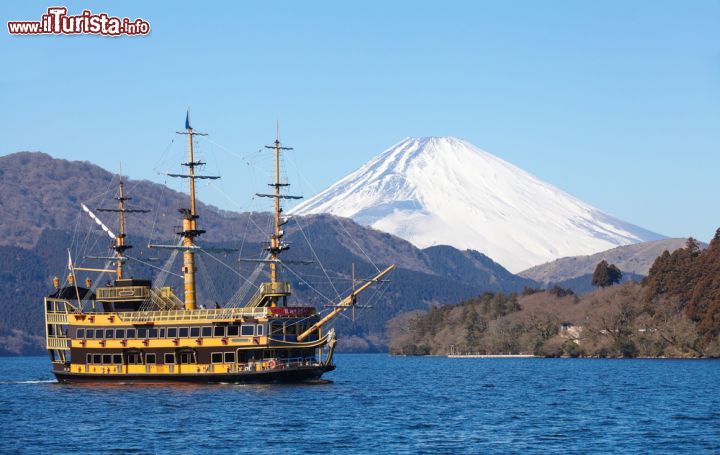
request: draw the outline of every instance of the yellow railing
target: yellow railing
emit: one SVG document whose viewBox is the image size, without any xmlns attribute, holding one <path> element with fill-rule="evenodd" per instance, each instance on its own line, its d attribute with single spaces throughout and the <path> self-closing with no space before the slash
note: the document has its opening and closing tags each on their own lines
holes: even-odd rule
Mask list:
<svg viewBox="0 0 720 455">
<path fill-rule="evenodd" d="M 118 318 L 124 322 L 144 322 L 167 321 L 190 320 L 213 319 L 236 319 L 242 317 L 265 317 L 267 314 L 267 308 L 249 308 L 226 308 L 214 309 L 188 310 L 152 311 L 126 312 L 117 313 Z"/>
<path fill-rule="evenodd" d="M 151 290 L 150 297 L 156 308 L 161 311 L 168 311 L 177 309 L 183 306 L 182 302 L 171 292 L 163 292 L 164 288 L 159 290 Z"/>
<path fill-rule="evenodd" d="M 171 287 L 160 287 L 162 288 L 152 290 L 153 292 L 158 294 L 162 298 L 167 300 L 173 303 L 176 307 L 180 308 L 184 305 L 182 301 L 174 294 Z"/>
<path fill-rule="evenodd" d="M 62 337 L 47 337 L 47 349 L 55 349 L 70 350 L 69 343 L 68 344 L 69 339 Z"/>
<path fill-rule="evenodd" d="M 246 306 L 246 308 L 251 308 L 258 307 L 267 296 L 276 296 L 289 295 L 291 291 L 290 283 L 286 282 L 265 282 L 267 283 L 262 283 Z"/>
<path fill-rule="evenodd" d="M 47 313 L 46 316 L 46 323 L 57 324 L 68 324 L 69 322 L 67 313 Z"/>
</svg>

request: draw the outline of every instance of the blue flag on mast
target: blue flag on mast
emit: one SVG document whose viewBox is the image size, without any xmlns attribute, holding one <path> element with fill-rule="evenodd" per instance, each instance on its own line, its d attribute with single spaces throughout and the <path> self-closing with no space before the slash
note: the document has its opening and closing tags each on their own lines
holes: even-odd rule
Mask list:
<svg viewBox="0 0 720 455">
<path fill-rule="evenodd" d="M 189 109 L 186 113 L 185 128 L 187 129 L 191 129 L 189 121 Z"/>
</svg>

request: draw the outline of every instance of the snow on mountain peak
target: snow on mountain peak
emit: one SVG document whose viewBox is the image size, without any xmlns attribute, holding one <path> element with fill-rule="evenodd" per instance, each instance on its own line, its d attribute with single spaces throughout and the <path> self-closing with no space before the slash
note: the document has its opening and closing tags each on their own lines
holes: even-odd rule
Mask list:
<svg viewBox="0 0 720 455">
<path fill-rule="evenodd" d="M 474 249 L 487 255 L 514 273 L 561 257 L 591 254 L 618 246 L 663 238 L 659 235 L 614 218 L 503 160 L 461 139 L 450 137 L 408 137 L 374 158 L 358 169 L 292 210 L 294 214 L 328 213 L 353 219 L 357 222 L 399 236 L 422 248 L 440 244 L 450 245 L 460 249 Z"/>
</svg>

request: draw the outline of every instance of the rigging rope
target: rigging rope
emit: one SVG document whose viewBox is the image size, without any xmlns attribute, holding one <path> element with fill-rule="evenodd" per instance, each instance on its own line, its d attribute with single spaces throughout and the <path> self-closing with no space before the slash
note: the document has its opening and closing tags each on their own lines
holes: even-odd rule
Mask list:
<svg viewBox="0 0 720 455">
<path fill-rule="evenodd" d="M 218 292 L 213 280 L 212 280 L 202 257 L 202 255 L 196 255 L 197 259 L 198 269 L 200 271 L 201 279 L 205 282 L 206 286 L 205 287 L 209 289 L 207 296 L 212 301 L 216 303 L 220 300 Z"/>
<path fill-rule="evenodd" d="M 175 249 L 170 251 L 171 252 L 168 258 L 163 265 L 163 267 L 158 269 L 161 271 L 155 278 L 154 282 L 154 286 L 158 288 L 164 286 L 169 273 L 170 274 L 180 277 L 182 275 L 177 275 L 171 272 L 172 266 L 180 250 Z M 181 245 L 182 241 L 181 239 L 177 241 L 177 246 Z"/>
<path fill-rule="evenodd" d="M 131 260 L 133 260 L 141 263 L 147 266 L 161 271 L 174 276 L 181 278 L 183 278 L 183 276 L 172 272 L 168 270 L 165 270 L 159 267 L 146 262 L 142 260 L 141 259 L 126 255 L 125 257 Z"/>
<path fill-rule="evenodd" d="M 154 235 L 156 226 L 159 216 L 159 208 L 161 201 L 164 201 L 164 190 L 166 189 L 167 181 L 165 179 L 161 188 L 160 196 L 158 197 L 154 215 L 153 223 L 148 241 L 151 243 L 154 239 Z"/>
<path fill-rule="evenodd" d="M 231 298 L 227 301 L 225 306 L 228 308 L 237 308 L 241 306 L 240 304 L 245 301 L 248 294 L 251 288 L 250 284 L 254 284 L 264 267 L 264 263 L 259 263 L 255 268 L 246 283 L 242 284 Z M 269 255 L 265 258 L 269 258 Z"/>
<path fill-rule="evenodd" d="M 230 270 L 241 278 L 245 281 L 250 283 L 253 287 L 258 288 L 258 286 L 251 282 L 238 271 L 237 271 L 230 266 L 226 264 L 221 260 L 200 247 L 198 247 L 200 251 L 206 254 L 218 262 L 222 265 Z"/>
<path fill-rule="evenodd" d="M 326 270 L 318 256 L 307 235 L 306 235 L 301 223 L 297 218 L 295 221 L 299 228 L 314 257 L 335 293 L 338 298 L 342 297 L 341 296 L 336 287 L 330 278 Z"/>
<path fill-rule="evenodd" d="M 379 272 L 380 268 L 377 266 L 366 252 L 349 232 L 342 221 L 338 223 L 341 227 L 347 236 L 360 251 L 375 269 Z M 300 185 L 302 186 L 303 180 L 311 190 L 313 194 L 318 194 L 315 185 L 310 182 L 300 170 L 300 167 L 294 162 L 294 157 L 290 156 L 293 166 L 296 171 Z"/>
<path fill-rule="evenodd" d="M 326 300 L 331 303 L 336 303 L 315 288 L 306 281 L 286 264 L 287 263 L 280 262 L 280 265 L 291 273 L 303 283 L 305 284 L 311 289 Z"/>
</svg>

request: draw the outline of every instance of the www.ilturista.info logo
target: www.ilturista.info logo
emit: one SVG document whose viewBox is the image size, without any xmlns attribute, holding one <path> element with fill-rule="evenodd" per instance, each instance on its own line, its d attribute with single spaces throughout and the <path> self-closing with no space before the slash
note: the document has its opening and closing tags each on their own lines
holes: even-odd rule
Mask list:
<svg viewBox="0 0 720 455">
<path fill-rule="evenodd" d="M 58 34 L 91 34 L 111 36 L 130 35 L 148 35 L 150 31 L 150 24 L 142 18 L 133 19 L 110 16 L 106 13 L 93 13 L 89 10 L 84 10 L 81 14 L 74 16 L 67 16 L 67 7 L 50 7 L 39 21 L 7 21 L 8 32 L 13 35 Z"/>
</svg>

